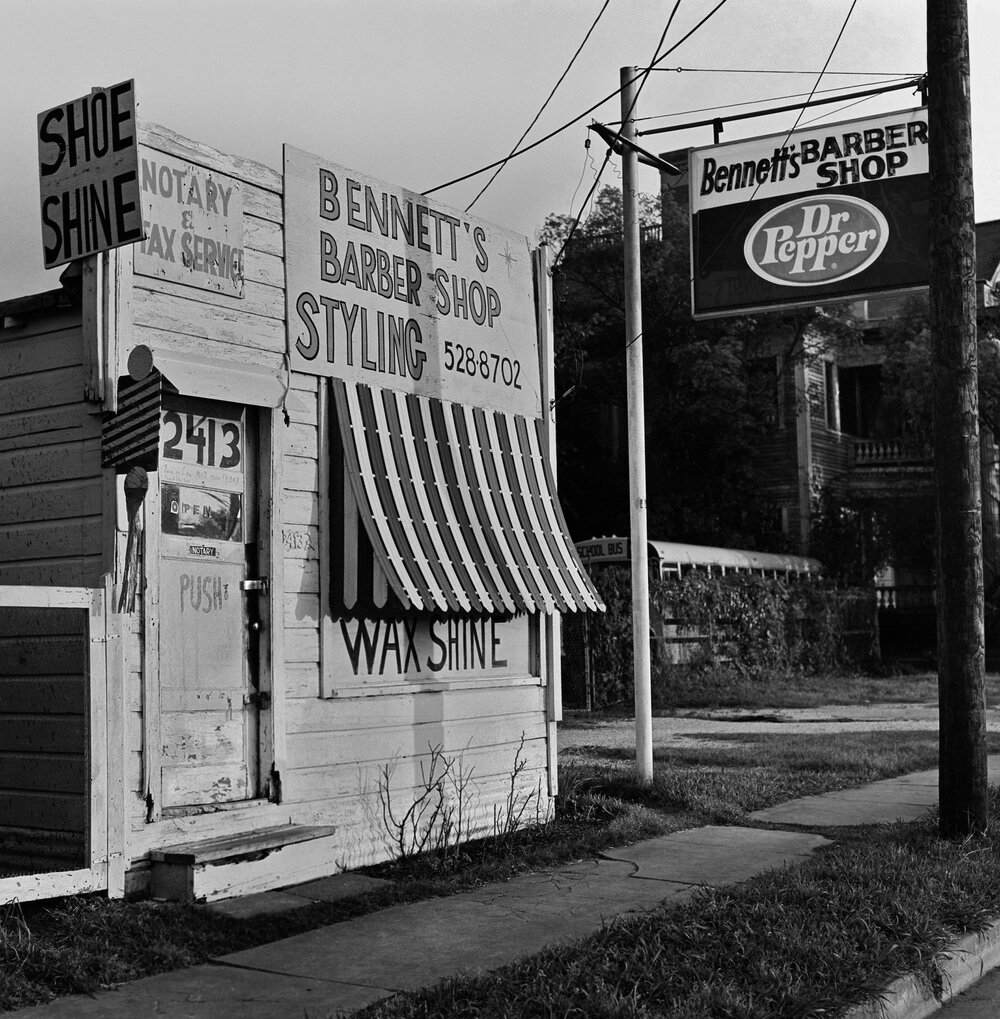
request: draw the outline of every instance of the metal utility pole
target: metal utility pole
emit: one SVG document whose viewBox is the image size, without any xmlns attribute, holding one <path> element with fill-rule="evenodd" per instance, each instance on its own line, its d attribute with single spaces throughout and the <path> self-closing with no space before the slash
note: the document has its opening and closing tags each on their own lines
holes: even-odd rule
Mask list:
<svg viewBox="0 0 1000 1019">
<path fill-rule="evenodd" d="M 638 202 L 638 154 L 631 144 L 622 145 L 623 182 L 623 212 L 627 378 L 630 521 L 633 624 L 633 641 L 636 762 L 639 781 L 650 785 L 653 776 L 651 684 L 649 626 L 649 589 L 647 531 L 642 329 L 640 266 L 640 232 Z M 637 71 L 634 66 L 620 69 L 622 122 L 621 137 L 627 143 L 634 143 L 634 127 Z"/>
<path fill-rule="evenodd" d="M 974 201 L 972 166 L 968 21 L 966 0 L 927 0 L 927 30 L 930 191 L 930 321 L 933 365 L 934 459 L 937 502 L 939 750 L 940 833 L 946 837 L 963 836 L 985 828 L 989 812 L 986 756 L 984 623 L 975 277 L 976 273 Z"/>
</svg>

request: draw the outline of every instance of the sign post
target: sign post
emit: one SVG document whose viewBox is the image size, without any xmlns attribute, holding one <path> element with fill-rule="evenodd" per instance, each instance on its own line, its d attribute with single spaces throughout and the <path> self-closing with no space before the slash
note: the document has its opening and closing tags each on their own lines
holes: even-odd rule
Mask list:
<svg viewBox="0 0 1000 1019">
<path fill-rule="evenodd" d="M 651 785 L 653 779 L 649 588 L 647 536 L 642 325 L 640 269 L 640 237 L 637 196 L 638 180 L 638 154 L 630 144 L 624 144 L 622 153 L 623 173 L 623 221 L 626 299 L 627 395 L 629 452 L 630 526 L 632 570 L 634 697 L 637 772 L 640 782 Z M 627 143 L 634 140 L 634 126 L 637 72 L 635 67 L 622 67 L 621 72 L 622 139 Z"/>
</svg>

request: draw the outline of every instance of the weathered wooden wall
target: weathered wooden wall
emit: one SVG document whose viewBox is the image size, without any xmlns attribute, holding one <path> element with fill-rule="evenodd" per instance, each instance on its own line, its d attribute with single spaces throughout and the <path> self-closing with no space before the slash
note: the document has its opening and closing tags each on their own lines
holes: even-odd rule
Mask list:
<svg viewBox="0 0 1000 1019">
<path fill-rule="evenodd" d="M 80 309 L 54 306 L 44 311 L 10 316 L 0 330 L 0 584 L 32 584 L 94 587 L 99 584 L 102 571 L 102 535 L 103 477 L 100 464 L 100 405 L 85 399 L 86 373 Z"/>
<path fill-rule="evenodd" d="M 132 889 L 141 885 L 145 856 L 156 846 L 248 831 L 291 821 L 336 826 L 341 836 L 328 864 L 331 871 L 385 858 L 389 853 L 376 819 L 379 814 L 378 776 L 385 764 L 393 768 L 392 798 L 404 808 L 420 785 L 421 766 L 429 766 L 429 746 L 438 747 L 472 773 L 466 797 L 479 831 L 492 827 L 495 808 L 503 814 L 517 760 L 525 762 L 516 777 L 514 797 L 519 804 L 532 800 L 524 820 L 549 813 L 545 692 L 538 676 L 526 675 L 454 689 L 394 690 L 325 699 L 321 693 L 338 682 L 322 683 L 324 608 L 320 592 L 325 439 L 320 433 L 321 383 L 313 376 L 292 374 L 283 410 L 271 415 L 270 434 L 262 436 L 261 478 L 264 523 L 270 513 L 271 535 L 261 534 L 270 580 L 271 627 L 265 652 L 273 658 L 266 679 L 273 695 L 260 751 L 271 802 L 253 802 L 223 810 L 158 815 L 147 797 L 162 743 L 155 702 L 154 659 L 148 629 L 156 620 L 155 585 L 145 609 L 146 642 L 132 640 L 126 673 L 143 662 L 145 701 L 132 696 L 128 741 L 130 756 Z M 232 158 L 147 124 L 141 137 L 146 149 L 166 152 L 241 181 L 246 253 L 245 300 L 132 274 L 118 337 L 122 364 L 134 344 L 210 357 L 238 366 L 251 363 L 273 366 L 285 349 L 281 175 L 265 167 Z M 156 514 L 155 498 L 147 510 L 147 528 L 152 532 Z M 128 690 L 138 689 L 138 675 L 131 676 Z"/>
<path fill-rule="evenodd" d="M 85 861 L 88 806 L 86 718 L 87 714 L 87 613 L 80 609 L 7 608 L 0 608 L 0 875 L 82 867 Z"/>
<path fill-rule="evenodd" d="M 388 856 L 381 819 L 380 776 L 386 764 L 393 770 L 388 792 L 395 808 L 402 814 L 422 789 L 421 770 L 430 768 L 429 747 L 436 747 L 472 775 L 465 804 L 478 832 L 491 831 L 495 809 L 504 812 L 519 749 L 525 766 L 516 779 L 514 797 L 520 805 L 531 799 L 526 818 L 534 822 L 536 805 L 544 817 L 551 810 L 547 784 L 545 692 L 538 678 L 526 676 L 479 682 L 466 689 L 404 689 L 321 699 L 322 616 L 319 541 L 321 456 L 326 454 L 317 428 L 319 392 L 316 378 L 295 374 L 288 406 L 291 419 L 284 447 L 281 534 L 283 544 L 286 750 L 281 799 L 294 820 L 340 826 L 344 834 L 338 864 L 351 868 Z M 334 677 L 328 687 L 352 687 L 347 677 Z"/>
</svg>

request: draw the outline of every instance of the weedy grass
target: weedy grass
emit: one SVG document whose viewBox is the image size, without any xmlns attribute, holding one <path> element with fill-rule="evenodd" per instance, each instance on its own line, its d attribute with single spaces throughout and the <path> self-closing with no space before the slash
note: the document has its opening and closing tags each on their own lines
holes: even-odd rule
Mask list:
<svg viewBox="0 0 1000 1019">
<path fill-rule="evenodd" d="M 831 790 L 935 765 L 936 737 L 929 733 L 867 733 L 823 736 L 712 737 L 712 743 L 658 751 L 654 787 L 642 787 L 624 754 L 595 749 L 577 753 L 561 766 L 557 819 L 549 824 L 467 844 L 447 854 L 426 854 L 366 869 L 368 874 L 391 879 L 391 883 L 352 899 L 306 906 L 291 912 L 235 920 L 204 907 L 155 902 L 123 902 L 83 896 L 55 902 L 0 908 L 0 1010 L 38 1003 L 60 995 L 92 991 L 148 975 L 201 963 L 211 958 L 345 920 L 395 904 L 440 896 L 593 855 L 607 848 L 708 823 L 746 823 L 746 812 L 806 793 Z M 551 1012 L 556 1015 L 647 1015 L 641 1010 L 627 1012 L 628 983 L 588 984 L 589 1011 Z M 549 1011 L 521 1012 L 515 1007 L 508 1015 L 550 1015 Z M 535 976 L 537 993 L 541 996 L 546 980 Z M 463 1014 L 440 1006 L 439 1016 Z"/>
<path fill-rule="evenodd" d="M 664 666 L 654 681 L 654 706 L 657 713 L 669 713 L 677 709 L 738 707 L 753 708 L 813 708 L 832 704 L 845 705 L 880 703 L 937 703 L 937 678 L 935 673 L 896 674 L 889 676 L 834 673 L 805 674 L 778 672 L 769 672 L 750 677 L 730 667 L 693 668 Z M 1000 705 L 1000 674 L 992 673 L 986 677 L 986 697 L 988 706 Z"/>
<path fill-rule="evenodd" d="M 688 902 L 649 914 L 617 921 L 579 942 L 551 949 L 485 976 L 453 979 L 418 993 L 400 995 L 356 1013 L 365 1019 L 442 1019 L 463 1015 L 485 1019 L 547 1017 L 602 1017 L 606 1019 L 794 1019 L 824 1018 L 878 993 L 893 977 L 916 970 L 933 988 L 941 986 L 933 956 L 962 932 L 981 929 L 998 914 L 1000 871 L 994 864 L 1000 845 L 1000 819 L 994 820 L 985 836 L 958 843 L 938 839 L 934 818 L 914 822 L 852 831 L 801 865 L 763 874 L 737 887 L 699 890 Z M 1000 812 L 1000 796 L 993 790 L 992 813 Z"/>
</svg>

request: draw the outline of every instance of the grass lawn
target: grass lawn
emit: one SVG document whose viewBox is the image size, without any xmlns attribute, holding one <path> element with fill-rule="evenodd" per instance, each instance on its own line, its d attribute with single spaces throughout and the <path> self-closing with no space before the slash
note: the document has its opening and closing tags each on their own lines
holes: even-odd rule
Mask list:
<svg viewBox="0 0 1000 1019">
<path fill-rule="evenodd" d="M 857 705 L 884 703 L 937 703 L 937 676 L 932 673 L 901 674 L 888 676 L 773 675 L 754 679 L 739 676 L 725 668 L 704 669 L 668 668 L 661 667 L 654 681 L 654 706 L 657 714 L 668 714 L 680 708 L 712 708 L 725 707 L 810 708 L 828 705 Z M 986 676 L 986 701 L 988 707 L 1000 706 L 1000 674 L 992 673 Z"/>
<path fill-rule="evenodd" d="M 426 990 L 377 1003 L 355 1015 L 369 1019 L 449 1019 L 456 1016 L 521 1019 L 550 1016 L 615 1019 L 822 1019 L 866 999 L 897 975 L 916 970 L 934 987 L 935 974 L 929 960 L 959 933 L 984 927 L 999 912 L 1000 871 L 994 863 L 1000 848 L 1000 820 L 993 821 L 985 837 L 957 844 L 938 839 L 933 819 L 846 832 L 834 844 L 798 866 L 762 874 L 736 887 L 702 890 L 684 904 L 614 922 L 582 941 L 550 949 L 482 977 L 453 979 Z M 994 789 L 992 812 L 1000 811 L 1000 801 Z"/>
<path fill-rule="evenodd" d="M 430 856 L 369 869 L 368 873 L 392 879 L 391 885 L 351 900 L 305 907 L 290 914 L 241 920 L 224 917 L 204 907 L 148 902 L 130 903 L 91 897 L 0 910 L 0 1008 L 13 1008 L 199 963 L 208 958 L 343 920 L 396 903 L 453 893 L 478 884 L 592 855 L 605 848 L 708 823 L 746 823 L 745 813 L 806 793 L 821 792 L 933 766 L 937 757 L 934 733 L 867 733 L 826 736 L 713 737 L 710 745 L 669 749 L 657 755 L 657 778 L 651 790 L 639 789 L 622 754 L 582 751 L 564 760 L 557 820 L 547 826 L 473 844 L 446 858 Z M 426 1014 L 459 1015 L 448 1010 Z M 509 1015 L 535 1014 L 514 1009 Z M 618 1011 L 608 1015 L 644 1015 Z"/>
</svg>

